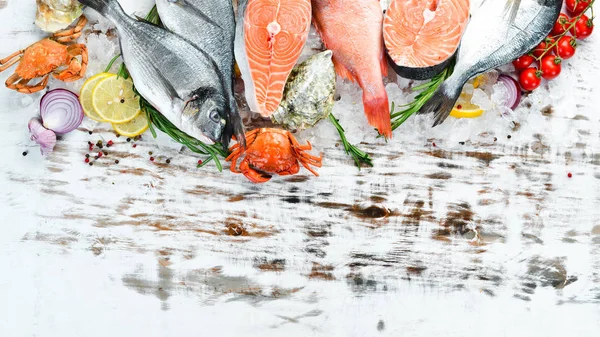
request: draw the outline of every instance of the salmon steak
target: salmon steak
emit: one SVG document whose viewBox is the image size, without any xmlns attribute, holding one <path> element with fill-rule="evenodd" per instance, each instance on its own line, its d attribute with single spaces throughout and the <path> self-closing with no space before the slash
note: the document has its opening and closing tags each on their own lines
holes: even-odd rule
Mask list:
<svg viewBox="0 0 600 337">
<path fill-rule="evenodd" d="M 411 79 L 420 80 L 429 79 L 444 70 L 450 63 L 458 48 L 469 19 L 470 0 L 392 0 L 386 13 L 383 25 L 383 33 L 385 45 L 391 66 L 400 76 Z"/>
<path fill-rule="evenodd" d="M 388 138 L 392 137 L 388 97 L 383 82 L 383 77 L 387 75 L 387 64 L 383 44 L 382 32 L 383 14 L 379 0 L 313 0 L 313 22 L 326 47 L 333 52 L 333 60 L 336 72 L 340 77 L 357 82 L 363 90 L 363 101 L 364 111 L 370 125 L 374 126 L 380 134 Z"/>
<path fill-rule="evenodd" d="M 239 0 L 238 17 L 235 45 L 235 56 L 244 82 L 247 102 L 251 111 L 259 113 L 264 117 L 268 117 L 276 111 L 282 99 L 285 85 L 289 75 L 296 64 L 307 41 L 311 22 L 311 0 Z"/>
</svg>

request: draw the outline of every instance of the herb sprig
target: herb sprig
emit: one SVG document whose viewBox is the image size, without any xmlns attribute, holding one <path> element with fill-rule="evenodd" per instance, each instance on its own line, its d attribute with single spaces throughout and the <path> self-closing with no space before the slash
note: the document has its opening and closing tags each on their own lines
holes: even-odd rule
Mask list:
<svg viewBox="0 0 600 337">
<path fill-rule="evenodd" d="M 412 88 L 412 91 L 420 91 L 411 103 L 399 106 L 405 109 L 395 112 L 396 107 L 394 102 L 392 102 L 391 112 L 392 126 L 393 131 L 399 127 L 409 118 L 423 107 L 432 97 L 441 84 L 452 74 L 454 65 L 452 63 L 450 66 L 427 82 Z"/>
<path fill-rule="evenodd" d="M 352 157 L 356 164 L 359 170 L 361 169 L 361 164 L 365 164 L 373 168 L 372 160 L 369 154 L 359 149 L 355 146 L 349 143 L 345 135 L 345 131 L 340 124 L 338 119 L 331 113 L 329 115 L 329 119 L 334 126 L 337 130 L 339 134 L 344 147 L 345 152 Z"/>
<path fill-rule="evenodd" d="M 223 149 L 221 144 L 217 143 L 210 145 L 204 143 L 190 136 L 180 130 L 158 111 L 145 99 L 137 92 L 134 85 L 134 90 L 140 98 L 140 108 L 142 112 L 146 114 L 148 120 L 149 128 L 155 139 L 157 135 L 155 128 L 166 134 L 175 141 L 185 146 L 193 152 L 205 156 L 210 156 L 209 160 L 202 161 L 196 166 L 199 168 L 205 166 L 213 160 L 218 170 L 222 172 L 223 168 L 218 157 L 226 158 L 228 154 Z M 156 25 L 161 25 L 156 6 L 155 5 L 143 20 Z M 130 75 L 124 63 L 122 63 L 119 68 L 116 76 L 128 79 Z M 121 55 L 117 54 L 110 62 L 104 72 L 109 72 L 115 62 Z"/>
</svg>

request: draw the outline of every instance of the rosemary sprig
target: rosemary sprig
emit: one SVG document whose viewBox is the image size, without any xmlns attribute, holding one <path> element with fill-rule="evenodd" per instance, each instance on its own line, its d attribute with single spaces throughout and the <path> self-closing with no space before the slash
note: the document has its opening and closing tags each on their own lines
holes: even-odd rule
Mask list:
<svg viewBox="0 0 600 337">
<path fill-rule="evenodd" d="M 410 104 L 399 106 L 405 109 L 395 112 L 396 107 L 394 102 L 392 102 L 391 112 L 392 126 L 392 130 L 395 130 L 399 127 L 409 118 L 415 113 L 419 111 L 431 98 L 442 83 L 452 74 L 453 68 L 453 64 L 427 82 L 413 88 L 411 89 L 414 91 L 421 91 Z"/>
<path fill-rule="evenodd" d="M 345 131 L 341 125 L 340 126 L 339 121 L 331 112 L 329 115 L 329 119 L 336 128 L 339 134 L 344 147 L 345 152 L 352 157 L 356 164 L 359 170 L 361 169 L 361 163 L 365 164 L 369 166 L 373 167 L 372 159 L 369 154 L 359 149 L 355 146 L 349 143 L 345 135 Z"/>
<path fill-rule="evenodd" d="M 140 106 L 142 111 L 146 114 L 148 121 L 150 131 L 155 139 L 157 135 L 155 128 L 166 134 L 177 142 L 187 147 L 193 152 L 210 157 L 210 159 L 204 161 L 198 165 L 199 168 L 204 166 L 213 160 L 218 170 L 222 172 L 223 168 L 218 157 L 226 157 L 227 153 L 223 149 L 221 144 L 217 143 L 210 145 L 204 143 L 192 137 L 181 131 L 166 118 L 155 109 L 144 99 L 143 100 L 140 95 Z"/>
<path fill-rule="evenodd" d="M 158 111 L 145 99 L 138 93 L 134 85 L 133 89 L 140 98 L 140 108 L 142 112 L 146 114 L 148 121 L 149 129 L 155 139 L 157 135 L 155 128 L 166 134 L 175 141 L 189 148 L 191 151 L 204 156 L 208 156 L 211 158 L 201 162 L 197 167 L 203 167 L 213 160 L 218 170 L 222 172 L 223 168 L 218 157 L 227 157 L 228 154 L 224 151 L 221 144 L 217 143 L 210 145 L 204 143 L 196 139 L 181 131 Z M 144 20 L 157 25 L 161 25 L 156 6 L 155 5 L 144 19 Z M 127 79 L 130 75 L 124 63 L 122 63 L 117 73 L 117 76 Z M 114 63 L 121 55 L 119 54 L 112 59 L 104 72 L 109 72 Z"/>
</svg>

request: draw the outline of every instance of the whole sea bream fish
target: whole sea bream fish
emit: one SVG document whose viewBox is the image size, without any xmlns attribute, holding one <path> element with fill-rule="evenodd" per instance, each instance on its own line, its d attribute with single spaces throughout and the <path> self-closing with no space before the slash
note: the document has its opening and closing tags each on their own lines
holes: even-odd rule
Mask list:
<svg viewBox="0 0 600 337">
<path fill-rule="evenodd" d="M 156 0 L 157 9 L 162 23 L 171 31 L 187 40 L 199 49 L 203 51 L 214 60 L 225 82 L 225 87 L 229 100 L 229 126 L 237 128 L 234 130 L 225 130 L 229 134 L 234 133 L 238 139 L 245 143 L 243 126 L 233 90 L 234 54 L 235 26 L 235 19 L 232 1 L 218 0 Z"/>
<path fill-rule="evenodd" d="M 226 90 L 227 82 L 218 70 L 218 66 L 209 55 L 178 35 L 149 23 L 133 19 L 124 12 L 117 0 L 79 0 L 83 4 L 89 6 L 111 21 L 117 28 L 123 58 L 138 92 L 180 130 L 201 141 L 208 143 L 220 141 L 227 147 L 232 135 L 227 132 L 226 125 L 230 122 L 229 117 L 229 98 Z"/>
<path fill-rule="evenodd" d="M 483 0 L 480 6 L 472 12 L 472 16 L 461 41 L 453 74 L 440 86 L 433 96 L 420 110 L 419 114 L 435 113 L 435 119 L 434 126 L 441 124 L 447 118 L 454 106 L 465 84 L 470 78 L 494 68 L 508 63 L 531 50 L 548 35 L 560 13 L 563 0 Z"/>
</svg>

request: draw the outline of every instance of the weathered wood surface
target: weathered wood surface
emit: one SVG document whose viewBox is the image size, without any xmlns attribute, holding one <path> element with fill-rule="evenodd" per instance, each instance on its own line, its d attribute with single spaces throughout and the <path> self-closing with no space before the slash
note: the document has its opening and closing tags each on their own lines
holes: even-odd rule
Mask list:
<svg viewBox="0 0 600 337">
<path fill-rule="evenodd" d="M 15 108 L 24 97 L 4 89 L 0 90 L 0 131 L 3 141 L 0 163 L 0 216 L 2 220 L 0 247 L 0 336 L 284 336 L 393 336 L 472 335 L 597 336 L 600 326 L 600 145 L 597 83 L 599 42 L 595 36 L 581 48 L 568 70 L 574 83 L 563 104 L 548 110 L 543 97 L 561 95 L 560 88 L 542 89 L 510 141 L 505 134 L 495 134 L 499 141 L 486 145 L 469 142 L 460 147 L 431 135 L 411 135 L 410 128 L 385 147 L 380 144 L 362 145 L 375 157 L 375 168 L 357 172 L 338 147 L 323 148 L 326 160 L 319 179 L 303 174 L 258 186 L 230 173 L 194 168 L 197 158 L 144 137 L 135 148 L 103 127 L 90 136 L 83 129 L 61 140 L 55 153 L 45 161 L 29 143 L 25 124 L 37 107 Z M 33 5 L 10 0 L 0 12 L 1 55 L 31 44 L 41 36 L 33 24 Z M 87 141 L 115 139 L 107 159 L 91 167 L 83 164 Z M 149 150 L 159 159 L 155 164 L 148 161 Z"/>
</svg>

